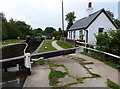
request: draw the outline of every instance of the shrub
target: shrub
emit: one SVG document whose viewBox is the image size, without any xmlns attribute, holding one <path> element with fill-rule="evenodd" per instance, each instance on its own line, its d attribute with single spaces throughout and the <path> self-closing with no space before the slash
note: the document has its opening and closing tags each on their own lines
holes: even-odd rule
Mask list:
<svg viewBox="0 0 120 89">
<path fill-rule="evenodd" d="M 97 49 L 100 50 L 111 53 L 117 55 L 119 55 L 120 56 L 119 52 L 120 54 L 120 45 L 119 47 L 120 41 L 120 30 L 112 30 L 107 32 L 106 32 L 102 34 L 103 33 L 101 33 L 97 35 L 95 35 L 97 42 Z"/>
</svg>

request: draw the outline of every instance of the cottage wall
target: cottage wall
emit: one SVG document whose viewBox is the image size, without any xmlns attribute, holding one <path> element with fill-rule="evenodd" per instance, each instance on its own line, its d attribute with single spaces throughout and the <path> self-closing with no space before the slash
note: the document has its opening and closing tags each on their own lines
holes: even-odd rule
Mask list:
<svg viewBox="0 0 120 89">
<path fill-rule="evenodd" d="M 88 30 L 88 43 L 91 44 L 96 44 L 96 41 L 95 34 L 99 34 L 98 33 L 99 28 L 104 28 L 103 32 L 106 32 L 110 30 L 116 30 L 116 28 L 104 13 L 103 11 L 94 21 L 86 30 Z M 69 30 L 68 33 L 68 37 L 66 37 L 70 39 L 77 40 L 80 36 L 80 35 L 79 31 L 84 29 L 82 29 L 78 30 L 75 30 L 75 38 L 74 35 L 74 31 L 72 31 L 72 36 L 71 33 L 69 38 Z M 85 34 L 84 39 L 85 41 L 86 39 L 86 31 L 84 30 L 83 33 L 84 36 Z"/>
<path fill-rule="evenodd" d="M 98 29 L 100 28 L 104 28 L 103 32 L 106 32 L 111 29 L 116 30 L 115 26 L 114 26 L 104 13 L 102 12 L 95 20 L 87 29 L 88 31 L 88 43 L 93 44 L 97 43 L 96 42 L 96 40 L 94 34 L 98 34 Z"/>
</svg>

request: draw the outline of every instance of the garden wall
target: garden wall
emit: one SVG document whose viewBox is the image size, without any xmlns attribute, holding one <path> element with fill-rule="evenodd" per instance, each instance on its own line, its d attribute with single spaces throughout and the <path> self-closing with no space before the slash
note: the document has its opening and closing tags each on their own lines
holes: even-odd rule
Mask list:
<svg viewBox="0 0 120 89">
<path fill-rule="evenodd" d="M 63 36 L 60 40 L 73 46 L 74 48 L 76 45 L 76 40 L 68 39 L 64 37 Z"/>
</svg>

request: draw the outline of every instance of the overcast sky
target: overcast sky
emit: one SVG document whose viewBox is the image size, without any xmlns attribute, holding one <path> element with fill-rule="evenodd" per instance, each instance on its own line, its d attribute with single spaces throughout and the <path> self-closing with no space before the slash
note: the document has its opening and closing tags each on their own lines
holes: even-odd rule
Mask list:
<svg viewBox="0 0 120 89">
<path fill-rule="evenodd" d="M 44 31 L 45 27 L 53 27 L 57 29 L 60 27 L 61 27 L 61 10 L 62 0 L 0 0 L 0 12 L 3 12 L 8 20 L 11 18 L 18 20 L 24 21 L 28 24 L 31 25 L 32 28 L 38 28 L 38 27 L 43 29 Z M 118 1 L 120 0 L 64 0 L 64 15 L 65 15 L 70 12 L 73 11 L 75 12 L 76 20 L 81 19 L 83 17 L 87 16 L 87 12 L 86 11 L 88 2 L 92 1 L 92 7 L 93 5 L 94 12 L 102 8 L 105 8 L 105 10 L 109 10 L 113 12 L 116 19 L 118 16 Z M 65 29 L 67 25 L 67 24 L 66 20 L 65 23 Z"/>
</svg>

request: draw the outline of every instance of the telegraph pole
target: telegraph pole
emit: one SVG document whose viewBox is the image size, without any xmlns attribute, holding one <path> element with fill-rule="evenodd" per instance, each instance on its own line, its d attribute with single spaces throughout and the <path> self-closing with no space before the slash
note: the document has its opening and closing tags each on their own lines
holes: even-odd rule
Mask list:
<svg viewBox="0 0 120 89">
<path fill-rule="evenodd" d="M 62 32 L 63 36 L 64 38 L 64 9 L 63 4 L 63 0 L 62 1 L 62 26 L 63 34 Z"/>
</svg>

